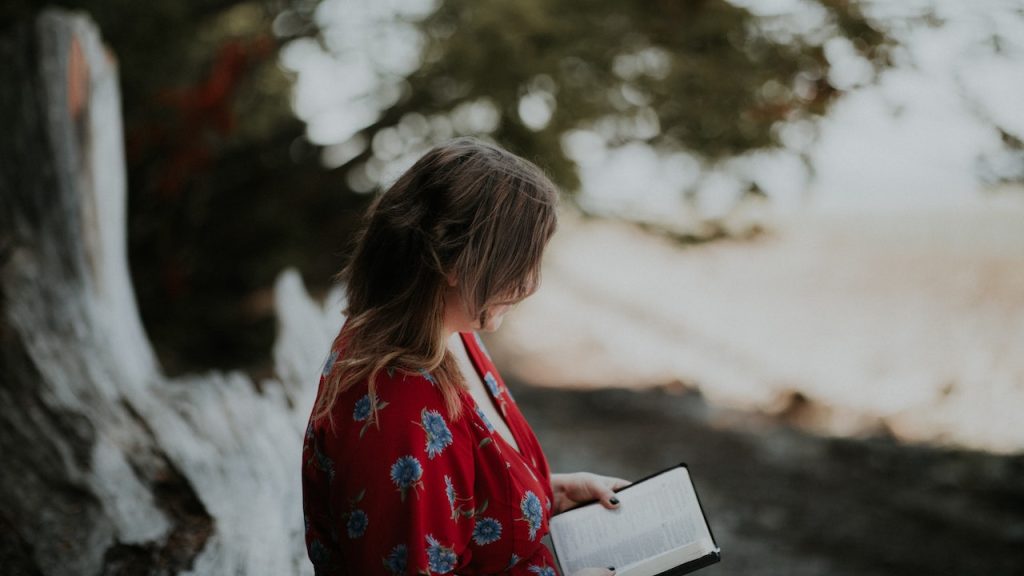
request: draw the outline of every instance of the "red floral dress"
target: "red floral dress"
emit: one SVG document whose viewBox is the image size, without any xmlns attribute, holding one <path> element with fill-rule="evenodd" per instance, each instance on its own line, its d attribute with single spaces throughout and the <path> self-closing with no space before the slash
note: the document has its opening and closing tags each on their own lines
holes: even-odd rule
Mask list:
<svg viewBox="0 0 1024 576">
<path fill-rule="evenodd" d="M 547 532 L 553 498 L 549 466 L 538 442 L 475 333 L 461 333 L 462 340 L 499 413 L 504 417 L 521 453 L 496 432 L 468 390 L 462 390 L 463 410 L 457 421 L 448 417 L 438 384 L 429 373 L 411 374 L 395 371 L 379 376 L 375 398 L 369 396 L 365 382 L 344 392 L 335 403 L 333 432 L 326 418 L 309 424 L 304 440 L 302 475 L 306 546 L 317 575 L 351 575 L 434 574 L 558 576 L 554 560 L 541 539 Z M 370 402 L 376 402 L 380 426 L 369 423 Z M 334 349 L 324 367 L 325 375 L 340 351 Z"/>
</svg>

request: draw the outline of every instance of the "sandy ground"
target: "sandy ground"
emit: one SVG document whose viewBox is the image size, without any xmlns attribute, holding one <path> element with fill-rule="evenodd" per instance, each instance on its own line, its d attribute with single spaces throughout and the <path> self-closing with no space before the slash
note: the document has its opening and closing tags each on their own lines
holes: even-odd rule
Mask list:
<svg viewBox="0 0 1024 576">
<path fill-rule="evenodd" d="M 723 554 L 723 562 L 700 572 L 705 574 L 814 575 L 1024 574 L 1024 397 L 1024 208 L 1019 204 L 953 212 L 805 218 L 786 222 L 762 238 L 685 247 L 625 224 L 566 217 L 549 249 L 542 290 L 518 307 L 486 342 L 557 472 L 590 471 L 635 479 L 685 460 L 689 465 Z"/>
<path fill-rule="evenodd" d="M 1024 426 L 1020 425 L 1024 402 L 1024 203 L 1016 199 L 956 210 L 794 218 L 774 223 L 770 232 L 756 239 L 685 246 L 622 223 L 581 219 L 567 213 L 547 252 L 542 289 L 508 316 L 502 329 L 485 338 L 509 374 L 532 385 L 566 388 L 643 387 L 660 385 L 697 390 L 714 406 L 783 416 L 810 431 L 853 438 L 886 433 L 904 441 L 1012 453 L 1024 451 Z"/>
</svg>

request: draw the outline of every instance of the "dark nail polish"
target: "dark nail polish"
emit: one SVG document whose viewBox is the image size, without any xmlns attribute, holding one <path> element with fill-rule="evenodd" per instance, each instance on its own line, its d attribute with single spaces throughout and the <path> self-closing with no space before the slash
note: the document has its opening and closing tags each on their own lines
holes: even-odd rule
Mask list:
<svg viewBox="0 0 1024 576">
<path fill-rule="evenodd" d="M 612 571 L 616 570 L 615 569 L 615 567 L 613 566 L 609 566 L 608 569 Z"/>
<path fill-rule="evenodd" d="M 615 505 L 619 504 L 619 501 L 617 497 L 612 497 L 610 500 L 610 502 L 614 505 Z"/>
</svg>

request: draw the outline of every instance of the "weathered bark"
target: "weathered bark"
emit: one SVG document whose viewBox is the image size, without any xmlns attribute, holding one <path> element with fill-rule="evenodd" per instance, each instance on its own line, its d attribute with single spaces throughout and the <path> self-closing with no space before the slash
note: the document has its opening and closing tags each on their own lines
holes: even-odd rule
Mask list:
<svg viewBox="0 0 1024 576">
<path fill-rule="evenodd" d="M 280 330 L 274 357 L 281 380 L 255 383 L 240 373 L 213 373 L 171 380 L 163 376 L 139 318 L 127 268 L 124 159 L 116 64 L 89 18 L 80 14 L 48 10 L 32 22 L 8 30 L 0 40 L 0 124 L 8 131 L 0 141 L 0 450 L 0 564 L 5 574 L 289 574 L 305 572 L 299 488 L 299 449 L 317 369 L 341 314 L 328 314 L 310 300 L 296 274 L 286 271 L 276 283 Z"/>
</svg>

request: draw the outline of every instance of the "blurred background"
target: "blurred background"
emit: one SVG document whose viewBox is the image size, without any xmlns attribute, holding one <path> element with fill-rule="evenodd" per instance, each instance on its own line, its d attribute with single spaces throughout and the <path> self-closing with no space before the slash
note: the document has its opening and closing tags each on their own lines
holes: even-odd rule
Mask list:
<svg viewBox="0 0 1024 576">
<path fill-rule="evenodd" d="M 96 21 L 119 66 L 126 157 L 129 267 L 143 323 L 165 373 L 174 377 L 213 369 L 244 372 L 254 381 L 275 376 L 272 348 L 278 332 L 273 283 L 283 269 L 296 267 L 312 297 L 325 304 L 368 201 L 432 145 L 459 134 L 485 137 L 541 165 L 564 191 L 560 229 L 547 252 L 543 288 L 511 314 L 500 332 L 484 336 L 557 470 L 584 469 L 634 478 L 688 460 L 728 560 L 719 573 L 1021 573 L 1024 559 L 1024 210 L 1024 1 L 691 0 L 683 1 L 254 0 L 69 0 L 53 4 L 85 11 Z M 34 14 L 35 2 L 15 0 L 0 11 L 8 24 Z"/>
</svg>

